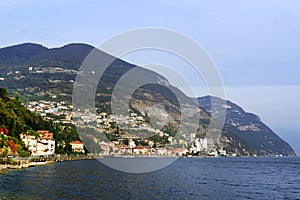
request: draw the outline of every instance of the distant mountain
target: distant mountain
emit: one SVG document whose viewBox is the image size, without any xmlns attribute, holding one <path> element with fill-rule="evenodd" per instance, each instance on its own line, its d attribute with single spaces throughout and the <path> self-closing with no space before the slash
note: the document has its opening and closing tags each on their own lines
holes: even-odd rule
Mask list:
<svg viewBox="0 0 300 200">
<path fill-rule="evenodd" d="M 26 43 L 0 49 L 0 77 L 2 76 L 4 80 L 0 81 L 0 86 L 10 89 L 23 89 L 33 87 L 37 87 L 43 90 L 54 92 L 53 88 L 56 88 L 56 94 L 61 95 L 62 91 L 66 92 L 64 88 L 69 88 L 73 83 L 78 72 L 80 66 L 88 54 L 93 50 L 95 50 L 99 60 L 101 60 L 97 67 L 103 67 L 102 61 L 108 60 L 112 61 L 108 68 L 104 73 L 100 80 L 99 86 L 97 92 L 97 97 L 98 99 L 101 95 L 102 101 L 109 101 L 111 93 L 119 79 L 127 72 L 135 67 L 142 77 L 150 77 L 158 84 L 149 84 L 141 88 L 144 93 L 149 92 L 149 94 L 155 95 L 162 92 L 169 97 L 169 101 L 174 104 L 176 101 L 172 95 L 170 95 L 170 91 L 161 87 L 158 89 L 159 83 L 169 89 L 176 90 L 180 97 L 190 104 L 195 104 L 192 100 L 179 90 L 169 84 L 165 78 L 154 72 L 126 62 L 120 59 L 114 57 L 87 44 L 69 44 L 59 48 L 52 48 L 50 49 L 37 44 Z M 140 94 L 134 95 L 137 97 L 144 98 L 141 92 Z M 72 90 L 68 90 L 68 94 L 70 98 Z"/>
<path fill-rule="evenodd" d="M 137 89 L 131 97 L 126 97 L 117 103 L 121 106 L 127 106 L 127 99 L 130 103 L 130 108 L 143 115 L 151 115 L 153 106 L 160 102 L 159 108 L 165 110 L 169 117 L 170 126 L 173 126 L 172 130 L 177 130 L 179 125 L 180 117 L 180 108 L 177 96 L 188 109 L 193 105 L 196 113 L 200 113 L 203 119 L 210 118 L 205 112 L 196 106 L 193 100 L 188 97 L 178 89 L 169 84 L 165 78 L 154 72 L 123 61 L 93 47 L 85 44 L 71 44 L 58 48 L 48 49 L 35 44 L 24 44 L 0 49 L 0 57 L 8 52 L 11 56 L 2 56 L 3 60 L 0 63 L 0 76 L 3 80 L 0 81 L 0 86 L 25 95 L 30 93 L 34 96 L 42 96 L 57 101 L 61 100 L 68 101 L 72 100 L 73 83 L 77 74 L 84 73 L 78 71 L 81 64 L 89 53 L 94 49 L 100 62 L 96 63 L 97 68 L 102 68 L 109 59 L 111 63 L 100 79 L 96 93 L 96 105 L 99 110 L 107 112 L 111 111 L 110 103 L 113 90 L 121 77 L 130 70 L 134 69 L 140 74 L 134 78 L 142 80 L 152 80 L 152 84 L 147 84 Z M 83 76 L 92 77 L 86 80 L 85 85 L 91 85 L 92 78 L 97 71 L 92 70 Z M 165 113 L 160 112 L 158 108 L 154 118 L 160 119 Z M 190 119 L 186 119 L 186 123 L 196 123 L 191 114 Z M 25 52 L 36 52 L 36 54 L 31 53 L 24 59 Z M 119 85 L 125 89 L 130 85 Z M 39 52 L 34 49 L 41 49 Z M 218 137 L 214 135 L 214 140 Z M 88 91 L 82 91 L 83 94 Z M 184 126 L 188 128 L 193 126 Z M 15 52 L 17 48 L 19 52 Z M 172 93 L 176 92 L 176 96 Z M 51 98 L 55 95 L 55 99 Z"/>
<path fill-rule="evenodd" d="M 0 49 L 0 77 L 5 80 L 0 81 L 0 86 L 12 90 L 37 87 L 42 90 L 46 90 L 49 92 L 59 94 L 66 94 L 69 99 L 72 92 L 72 85 L 70 82 L 74 81 L 81 64 L 89 53 L 95 48 L 86 44 L 70 44 L 57 48 L 47 48 L 38 44 L 26 43 L 24 44 L 16 45 Z M 112 88 L 112 83 L 116 83 L 116 82 L 120 76 L 136 66 L 125 62 L 119 59 L 115 58 L 108 71 L 103 77 L 104 81 L 104 86 L 101 90 L 106 90 L 106 88 Z M 113 57 L 97 49 L 98 56 L 105 59 Z"/>
<path fill-rule="evenodd" d="M 209 113 L 212 113 L 211 106 L 211 98 L 214 98 L 214 102 L 226 108 L 226 116 L 224 128 L 230 132 L 232 137 L 235 141 L 239 141 L 248 151 L 260 156 L 261 155 L 274 155 L 295 156 L 295 152 L 290 146 L 290 145 L 283 140 L 270 129 L 267 125 L 262 122 L 258 116 L 252 113 L 248 113 L 244 111 L 241 107 L 235 104 L 230 101 L 226 101 L 216 97 L 207 96 L 198 98 L 199 105 Z M 215 116 L 216 120 L 220 116 Z"/>
</svg>

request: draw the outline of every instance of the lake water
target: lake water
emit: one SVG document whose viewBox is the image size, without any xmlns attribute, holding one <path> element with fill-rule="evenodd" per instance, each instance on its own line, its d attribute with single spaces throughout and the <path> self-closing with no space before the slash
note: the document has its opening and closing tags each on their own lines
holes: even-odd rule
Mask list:
<svg viewBox="0 0 300 200">
<path fill-rule="evenodd" d="M 300 199 L 300 158 L 190 158 L 182 158 L 165 168 L 154 172 L 139 174 L 134 174 L 117 171 L 106 166 L 95 160 L 62 162 L 49 165 L 19 170 L 11 170 L 5 175 L 0 175 L 0 199 Z"/>
</svg>

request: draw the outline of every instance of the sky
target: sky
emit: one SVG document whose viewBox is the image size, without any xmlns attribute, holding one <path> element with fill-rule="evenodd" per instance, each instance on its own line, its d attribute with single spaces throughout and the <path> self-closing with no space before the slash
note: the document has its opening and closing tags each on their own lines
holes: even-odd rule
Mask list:
<svg viewBox="0 0 300 200">
<path fill-rule="evenodd" d="M 281 137 L 291 144 L 298 154 L 300 153 L 300 108 L 298 101 L 300 94 L 300 58 L 300 0 L 230 0 L 226 1 L 206 0 L 190 0 L 186 1 L 174 0 L 134 0 L 128 1 L 68 0 L 62 1 L 56 0 L 50 1 L 28 0 L 12 0 L 10 1 L 0 1 L 0 47 L 27 42 L 38 43 L 48 47 L 56 47 L 77 42 L 86 43 L 96 46 L 109 38 L 122 32 L 138 28 L 149 27 L 156 27 L 174 30 L 191 38 L 202 46 L 214 62 L 224 82 L 226 97 L 230 100 L 240 105 L 247 111 L 255 113 Z M 128 61 L 138 64 L 142 64 L 146 61 L 142 55 L 138 54 L 126 57 Z M 203 95 L 203 79 L 192 83 L 199 96 Z M 186 69 L 184 71 L 176 61 L 179 73 L 189 73 Z M 176 58 L 172 62 L 175 66 Z"/>
</svg>

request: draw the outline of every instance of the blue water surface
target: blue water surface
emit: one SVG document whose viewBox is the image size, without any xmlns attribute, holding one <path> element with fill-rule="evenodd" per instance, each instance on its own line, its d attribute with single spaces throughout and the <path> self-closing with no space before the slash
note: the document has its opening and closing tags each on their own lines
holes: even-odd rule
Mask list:
<svg viewBox="0 0 300 200">
<path fill-rule="evenodd" d="M 49 165 L 42 166 L 18 170 L 10 170 L 4 175 L 0 175 L 0 199 L 300 199 L 300 158 L 181 158 L 169 166 L 160 170 L 148 173 L 136 174 L 121 172 L 110 168 L 95 160 L 73 161 L 56 163 Z"/>
</svg>

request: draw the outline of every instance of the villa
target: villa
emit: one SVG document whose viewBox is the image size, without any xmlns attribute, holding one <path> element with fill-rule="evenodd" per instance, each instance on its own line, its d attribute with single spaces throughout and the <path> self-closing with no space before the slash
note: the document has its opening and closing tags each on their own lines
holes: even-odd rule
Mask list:
<svg viewBox="0 0 300 200">
<path fill-rule="evenodd" d="M 25 145 L 30 151 L 33 157 L 34 156 L 49 156 L 54 155 L 55 151 L 55 141 L 53 137 L 53 134 L 46 130 L 39 130 L 38 133 L 39 137 L 34 136 L 29 134 L 21 134 L 20 136 Z"/>
<path fill-rule="evenodd" d="M 71 147 L 72 145 L 72 150 L 75 152 L 85 153 L 84 146 L 84 145 L 81 141 L 77 140 L 70 142 Z"/>
</svg>

